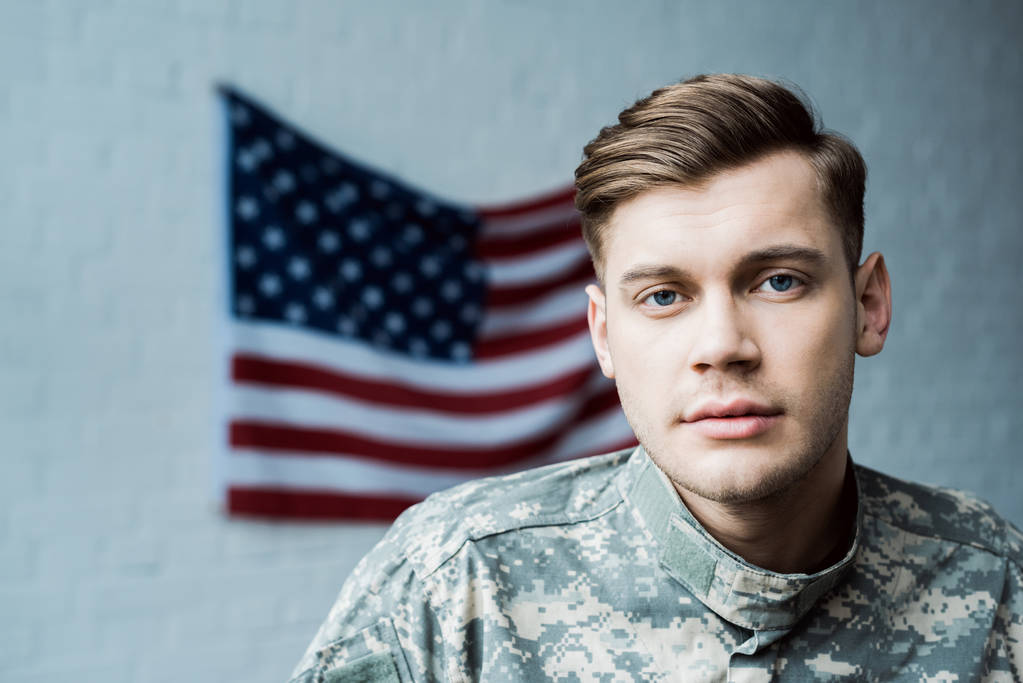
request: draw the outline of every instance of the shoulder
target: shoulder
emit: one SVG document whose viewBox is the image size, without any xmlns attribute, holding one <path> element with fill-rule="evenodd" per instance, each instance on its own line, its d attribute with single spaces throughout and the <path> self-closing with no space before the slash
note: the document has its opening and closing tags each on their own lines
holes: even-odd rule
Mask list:
<svg viewBox="0 0 1023 683">
<path fill-rule="evenodd" d="M 394 663 L 401 674 L 396 679 L 410 680 L 406 671 L 430 671 L 442 679 L 451 661 L 450 642 L 434 637 L 443 630 L 454 596 L 444 594 L 446 580 L 461 585 L 464 575 L 446 576 L 437 571 L 469 544 L 491 536 L 534 528 L 576 523 L 599 518 L 622 502 L 616 482 L 633 449 L 622 451 L 474 481 L 435 494 L 404 512 L 370 553 L 362 559 L 344 585 L 323 625 L 294 672 L 300 681 L 328 670 L 355 678 L 365 675 L 350 667 Z"/>
<path fill-rule="evenodd" d="M 632 449 L 536 468 L 513 474 L 475 480 L 432 495 L 423 502 L 408 509 L 398 519 L 386 537 L 390 547 L 398 549 L 420 577 L 432 573 L 465 544 L 490 536 L 534 527 L 571 524 L 602 516 L 623 500 L 614 482 L 633 449 Z"/>
<path fill-rule="evenodd" d="M 955 489 L 926 485 L 902 480 L 857 464 L 856 472 L 865 514 L 909 533 L 972 547 L 1003 557 L 1019 567 L 1023 567 L 1023 533 L 1002 517 L 987 503 L 971 493 Z"/>
</svg>

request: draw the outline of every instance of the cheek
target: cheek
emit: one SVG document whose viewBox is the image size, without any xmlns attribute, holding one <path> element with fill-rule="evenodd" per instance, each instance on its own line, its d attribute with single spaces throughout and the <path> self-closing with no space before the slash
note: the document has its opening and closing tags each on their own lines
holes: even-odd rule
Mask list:
<svg viewBox="0 0 1023 683">
<path fill-rule="evenodd" d="M 772 353 L 767 354 L 790 371 L 814 375 L 823 374 L 836 367 L 845 367 L 854 350 L 854 324 L 850 322 L 851 313 L 839 302 L 831 302 L 831 305 L 811 308 L 789 317 L 783 324 L 775 321 L 773 327 L 776 332 L 771 335 Z M 783 334 L 778 334 L 777 330 L 783 330 Z"/>
<path fill-rule="evenodd" d="M 674 403 L 685 378 L 685 354 L 682 330 L 670 330 L 668 325 L 653 327 L 645 320 L 629 320 L 620 325 L 608 328 L 608 346 L 615 373 L 615 381 L 623 401 L 628 403 L 627 412 L 631 419 L 649 419 L 659 414 Z"/>
<path fill-rule="evenodd" d="M 645 339 L 636 326 L 625 323 L 618 317 L 618 325 L 608 325 L 608 350 L 614 369 L 614 379 L 620 390 L 628 393 L 634 400 L 641 397 L 646 393 L 637 389 L 647 386 L 657 364 L 658 353 L 652 346 L 649 339 Z"/>
<path fill-rule="evenodd" d="M 618 317 L 616 325 L 608 325 L 608 346 L 617 374 L 626 373 L 625 381 L 634 381 L 639 378 L 647 379 L 659 377 L 674 369 L 676 364 L 682 356 L 682 351 L 678 332 L 672 332 L 667 325 L 652 326 L 648 320 L 631 317 Z"/>
</svg>

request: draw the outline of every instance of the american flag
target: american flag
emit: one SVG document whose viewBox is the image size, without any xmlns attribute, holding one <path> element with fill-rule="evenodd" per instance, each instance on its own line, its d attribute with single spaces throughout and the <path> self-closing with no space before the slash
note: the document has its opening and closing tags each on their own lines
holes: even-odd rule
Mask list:
<svg viewBox="0 0 1023 683">
<path fill-rule="evenodd" d="M 229 514 L 301 518 L 389 519 L 430 493 L 467 480 L 634 445 L 612 382 L 600 375 L 588 339 L 583 286 L 594 278 L 569 189 L 516 205 L 482 208 L 449 203 L 340 155 L 231 88 L 221 88 L 227 136 L 228 317 L 226 341 L 230 367 L 226 406 L 227 439 L 218 468 L 221 492 Z"/>
</svg>

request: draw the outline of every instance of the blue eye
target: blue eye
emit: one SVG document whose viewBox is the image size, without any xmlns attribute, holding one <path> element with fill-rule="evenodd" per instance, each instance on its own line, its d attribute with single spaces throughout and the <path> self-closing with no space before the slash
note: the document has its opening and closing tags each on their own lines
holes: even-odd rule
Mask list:
<svg viewBox="0 0 1023 683">
<path fill-rule="evenodd" d="M 676 292 L 669 290 L 659 290 L 648 297 L 647 299 L 653 301 L 656 306 L 668 306 L 676 302 L 677 296 Z"/>
<path fill-rule="evenodd" d="M 776 293 L 783 293 L 805 284 L 801 279 L 795 276 L 787 274 L 778 274 L 768 278 L 757 288 L 760 289 L 769 285 L 768 291 L 772 291 Z"/>
</svg>

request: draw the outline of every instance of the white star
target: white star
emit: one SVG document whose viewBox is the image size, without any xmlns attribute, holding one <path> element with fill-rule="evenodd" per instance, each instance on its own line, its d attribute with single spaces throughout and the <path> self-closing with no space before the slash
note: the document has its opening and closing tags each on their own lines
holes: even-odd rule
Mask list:
<svg viewBox="0 0 1023 683">
<path fill-rule="evenodd" d="M 373 263 L 378 267 L 383 268 L 388 266 L 391 264 L 392 260 L 390 251 L 385 246 L 377 246 L 371 253 L 370 257 Z"/>
<path fill-rule="evenodd" d="M 391 284 L 393 289 L 400 293 L 406 293 L 412 289 L 413 283 L 413 279 L 408 273 L 402 272 L 397 272 L 392 278 Z"/>
<path fill-rule="evenodd" d="M 289 150 L 295 145 L 295 139 L 293 134 L 286 130 L 282 129 L 277 132 L 276 138 L 276 142 L 279 147 L 284 150 Z"/>
<path fill-rule="evenodd" d="M 291 276 L 297 280 L 302 280 L 308 277 L 311 271 L 310 265 L 307 259 L 296 256 L 291 259 L 288 266 L 288 270 Z"/>
<path fill-rule="evenodd" d="M 251 245 L 243 245 L 238 247 L 236 254 L 236 262 L 244 269 L 248 269 L 255 265 L 257 258 L 256 250 Z"/>
<path fill-rule="evenodd" d="M 462 234 L 456 234 L 451 236 L 449 240 L 449 245 L 453 250 L 457 251 L 461 251 L 465 249 L 467 245 L 466 239 Z"/>
<path fill-rule="evenodd" d="M 316 306 L 321 309 L 326 309 L 332 306 L 334 302 L 334 297 L 331 291 L 324 287 L 318 287 L 314 290 L 313 297 L 313 301 Z"/>
<path fill-rule="evenodd" d="M 421 199 L 416 204 L 416 208 L 417 212 L 424 216 L 431 216 L 436 212 L 437 208 L 434 203 L 426 199 Z"/>
<path fill-rule="evenodd" d="M 249 196 L 243 196 L 238 199 L 236 210 L 240 218 L 246 221 L 251 221 L 259 215 L 259 206 L 255 199 Z"/>
<path fill-rule="evenodd" d="M 280 279 L 277 275 L 271 273 L 267 273 L 260 278 L 259 287 L 261 292 L 268 297 L 273 297 L 280 293 L 282 287 Z"/>
<path fill-rule="evenodd" d="M 271 146 L 268 141 L 260 137 L 259 139 L 255 140 L 250 148 L 251 153 L 260 161 L 267 160 L 273 156 L 273 151 Z"/>
<path fill-rule="evenodd" d="M 438 341 L 445 341 L 451 334 L 451 327 L 445 320 L 439 320 L 434 322 L 430 329 L 430 333 L 433 338 Z"/>
<path fill-rule="evenodd" d="M 423 297 L 417 297 L 412 305 L 412 310 L 414 314 L 420 317 L 427 317 L 433 313 L 433 305 L 430 299 Z"/>
<path fill-rule="evenodd" d="M 256 155 L 246 149 L 243 148 L 238 151 L 236 158 L 236 162 L 243 171 L 250 172 L 254 170 L 259 165 L 259 160 Z"/>
<path fill-rule="evenodd" d="M 376 180 L 371 183 L 370 192 L 373 197 L 377 199 L 382 199 L 388 196 L 391 190 L 390 186 L 385 182 L 380 180 Z"/>
<path fill-rule="evenodd" d="M 341 184 L 332 192 L 325 196 L 324 201 L 330 211 L 334 213 L 338 213 L 349 205 L 355 202 L 358 198 L 358 190 L 354 184 L 345 182 Z"/>
<path fill-rule="evenodd" d="M 377 309 L 384 303 L 384 297 L 382 292 L 378 287 L 370 285 L 364 288 L 362 292 L 361 298 L 364 304 L 371 309 Z"/>
<path fill-rule="evenodd" d="M 340 238 L 336 232 L 330 230 L 326 230 L 321 233 L 318 241 L 318 245 L 321 250 L 327 253 L 331 253 L 337 250 L 340 246 Z"/>
<path fill-rule="evenodd" d="M 385 347 L 390 345 L 391 339 L 385 331 L 381 330 L 376 330 L 373 335 L 373 342 L 375 346 Z"/>
<path fill-rule="evenodd" d="M 480 319 L 480 310 L 478 306 L 474 304 L 467 304 L 460 310 L 460 316 L 463 321 L 470 324 L 474 323 Z"/>
<path fill-rule="evenodd" d="M 285 316 L 288 321 L 294 324 L 300 324 L 305 322 L 307 318 L 306 310 L 304 306 L 295 302 L 291 302 L 286 307 L 285 312 Z"/>
<path fill-rule="evenodd" d="M 441 287 L 441 294 L 444 299 L 450 302 L 457 300 L 462 295 L 462 288 L 459 282 L 455 280 L 446 280 Z"/>
<path fill-rule="evenodd" d="M 394 312 L 390 312 L 385 317 L 384 325 L 388 332 L 396 335 L 402 333 L 406 326 L 404 317 L 400 313 Z"/>
<path fill-rule="evenodd" d="M 273 179 L 273 183 L 277 190 L 283 193 L 286 193 L 294 189 L 296 184 L 294 176 L 289 171 L 282 169 L 276 173 Z"/>
<path fill-rule="evenodd" d="M 234 104 L 231 109 L 231 120 L 233 125 L 237 127 L 244 127 L 250 122 L 251 118 L 248 108 L 240 104 Z"/>
<path fill-rule="evenodd" d="M 477 282 L 483 278 L 483 269 L 482 265 L 475 261 L 471 261 L 465 265 L 464 271 L 466 278 L 473 282 Z"/>
<path fill-rule="evenodd" d="M 423 230 L 419 225 L 410 223 L 403 228 L 402 239 L 410 245 L 415 245 L 421 242 L 423 238 Z"/>
<path fill-rule="evenodd" d="M 422 339 L 418 337 L 412 337 L 408 343 L 409 349 L 411 354 L 416 357 L 423 357 L 427 355 L 429 348 L 428 344 Z"/>
<path fill-rule="evenodd" d="M 434 277 L 440 273 L 440 263 L 436 257 L 430 256 L 424 256 L 420 263 L 420 271 L 426 276 L 431 278 Z"/>
<path fill-rule="evenodd" d="M 263 241 L 266 247 L 271 250 L 276 250 L 284 246 L 285 242 L 285 235 L 283 230 L 277 226 L 273 225 L 270 225 L 265 228 L 263 236 Z"/>
<path fill-rule="evenodd" d="M 350 221 L 348 225 L 348 233 L 354 240 L 362 242 L 369 238 L 371 231 L 371 227 L 368 220 L 360 218 L 355 218 Z"/>
<path fill-rule="evenodd" d="M 314 204 L 308 201 L 302 201 L 297 206 L 295 212 L 296 217 L 302 224 L 309 224 L 316 220 L 318 213 Z"/>
<path fill-rule="evenodd" d="M 255 303 L 253 299 L 250 295 L 240 295 L 237 300 L 236 308 L 239 313 L 245 316 L 251 315 L 255 310 Z"/>
<path fill-rule="evenodd" d="M 471 356 L 471 350 L 468 344 L 461 342 L 456 342 L 451 345 L 450 350 L 452 358 L 458 361 L 462 361 L 463 362 L 469 360 Z"/>
<path fill-rule="evenodd" d="M 342 261 L 339 269 L 342 276 L 345 280 L 352 281 L 358 280 L 361 276 L 362 272 L 361 264 L 357 260 L 349 258 Z"/>
<path fill-rule="evenodd" d="M 355 322 L 347 317 L 343 316 L 338 319 L 337 328 L 339 332 L 347 336 L 352 336 L 356 334 L 358 328 Z"/>
</svg>

